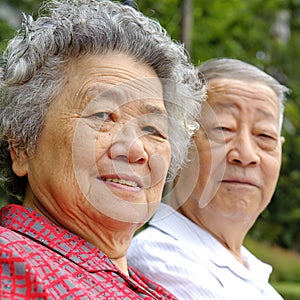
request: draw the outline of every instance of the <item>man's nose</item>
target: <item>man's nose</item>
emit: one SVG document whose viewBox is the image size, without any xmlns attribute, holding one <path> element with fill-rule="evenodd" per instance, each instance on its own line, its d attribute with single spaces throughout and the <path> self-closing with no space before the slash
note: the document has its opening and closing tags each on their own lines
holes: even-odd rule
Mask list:
<svg viewBox="0 0 300 300">
<path fill-rule="evenodd" d="M 251 165 L 253 166 L 258 164 L 260 160 L 260 157 L 258 153 L 258 149 L 252 136 L 251 133 L 243 131 L 236 135 L 232 141 L 229 146 L 230 147 L 227 153 L 227 159 L 229 163 L 237 164 L 243 166 L 247 166 Z"/>
<path fill-rule="evenodd" d="M 130 163 L 134 163 L 143 164 L 148 161 L 148 155 L 145 149 L 145 146 L 142 139 L 141 132 L 135 126 L 131 125 L 121 127 L 122 128 L 115 137 L 108 151 L 108 155 L 110 159 L 119 160 L 124 160 Z"/>
</svg>

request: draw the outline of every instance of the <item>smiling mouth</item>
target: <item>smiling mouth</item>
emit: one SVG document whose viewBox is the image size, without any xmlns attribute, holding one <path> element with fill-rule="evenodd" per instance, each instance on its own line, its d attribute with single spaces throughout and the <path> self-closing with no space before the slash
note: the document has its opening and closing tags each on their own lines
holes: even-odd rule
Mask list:
<svg viewBox="0 0 300 300">
<path fill-rule="evenodd" d="M 123 179 L 119 178 L 99 178 L 103 181 L 116 183 L 127 186 L 132 187 L 140 187 L 137 182 Z"/>
</svg>

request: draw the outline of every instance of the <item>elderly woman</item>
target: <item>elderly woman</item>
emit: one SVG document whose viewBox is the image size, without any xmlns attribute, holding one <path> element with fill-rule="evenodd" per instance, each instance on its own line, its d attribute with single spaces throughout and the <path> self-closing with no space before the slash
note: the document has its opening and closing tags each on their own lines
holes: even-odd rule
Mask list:
<svg viewBox="0 0 300 300">
<path fill-rule="evenodd" d="M 11 204 L 1 209 L 0 246 L 0 262 L 1 298 L 12 299 L 174 299 L 170 293 L 127 265 L 126 253 L 134 232 L 151 217 L 158 206 L 166 176 L 171 180 L 185 160 L 190 138 L 197 125 L 195 121 L 204 93 L 204 87 L 194 68 L 189 62 L 182 46 L 173 42 L 159 24 L 131 8 L 107 1 L 67 0 L 49 2 L 42 11 L 44 15 L 34 20 L 29 16 L 24 19 L 23 29 L 8 43 L 0 73 L 1 95 L 0 101 L 1 139 L 1 183 L 8 193 L 22 201 L 23 205 Z"/>
</svg>

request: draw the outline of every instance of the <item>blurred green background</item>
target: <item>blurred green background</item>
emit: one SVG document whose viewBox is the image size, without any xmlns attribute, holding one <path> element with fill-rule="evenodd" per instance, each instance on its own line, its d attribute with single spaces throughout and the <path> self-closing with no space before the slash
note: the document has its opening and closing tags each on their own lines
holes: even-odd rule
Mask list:
<svg viewBox="0 0 300 300">
<path fill-rule="evenodd" d="M 289 300 L 300 300 L 300 158 L 300 10 L 300 0 L 159 0 L 137 0 L 126 2 L 133 4 L 146 15 L 159 20 L 173 38 L 183 42 L 190 53 L 192 61 L 197 64 L 214 57 L 228 57 L 237 58 L 253 64 L 259 67 L 275 77 L 282 83 L 288 86 L 292 91 L 286 104 L 286 109 L 283 133 L 286 139 L 283 149 L 283 161 L 281 174 L 275 194 L 269 206 L 262 214 L 248 235 L 246 245 L 261 259 L 273 265 L 274 269 L 271 279 L 276 288 Z M 37 15 L 41 1 L 35 0 L 0 0 L 0 48 L 3 50 L 8 39 L 12 37 L 22 21 L 22 11 L 30 14 Z M 0 207 L 7 202 L 7 197 L 4 192 L 0 190 Z"/>
</svg>

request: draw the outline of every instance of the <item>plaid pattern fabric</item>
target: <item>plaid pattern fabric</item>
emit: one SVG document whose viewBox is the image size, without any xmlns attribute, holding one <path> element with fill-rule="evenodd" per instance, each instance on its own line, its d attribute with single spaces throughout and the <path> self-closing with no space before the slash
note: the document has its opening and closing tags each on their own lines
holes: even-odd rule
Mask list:
<svg viewBox="0 0 300 300">
<path fill-rule="evenodd" d="M 154 283 L 132 268 L 129 269 L 130 276 L 123 274 L 109 259 L 103 252 L 78 236 L 60 227 L 55 226 L 40 214 L 23 206 L 9 205 L 0 210 L 1 223 L 0 232 L 0 299 L 90 299 L 116 299 L 120 300 L 143 299 L 177 299 L 162 287 Z"/>
</svg>

